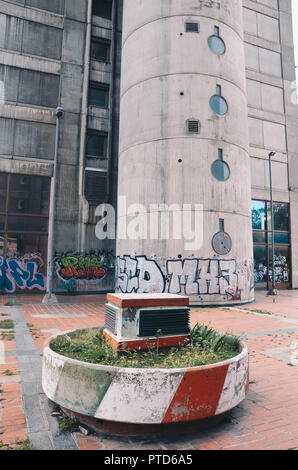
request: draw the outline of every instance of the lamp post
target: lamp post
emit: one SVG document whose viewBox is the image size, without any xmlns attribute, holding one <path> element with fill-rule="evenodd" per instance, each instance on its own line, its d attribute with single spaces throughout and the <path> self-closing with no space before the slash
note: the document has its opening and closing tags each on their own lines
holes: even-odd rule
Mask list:
<svg viewBox="0 0 298 470">
<path fill-rule="evenodd" d="M 56 194 L 57 171 L 58 161 L 59 138 L 60 126 L 60 120 L 63 116 L 64 111 L 62 107 L 58 107 L 56 110 L 56 128 L 55 147 L 54 160 L 53 177 L 52 186 L 50 208 L 51 206 L 51 212 L 49 222 L 49 244 L 48 248 L 49 264 L 47 290 L 42 302 L 48 304 L 57 303 L 56 297 L 53 293 L 53 279 L 54 257 L 54 238 L 55 216 Z"/>
<path fill-rule="evenodd" d="M 273 199 L 272 174 L 272 171 L 271 160 L 276 154 L 276 152 L 270 152 L 269 155 L 269 168 L 270 186 L 270 190 L 271 212 L 271 217 L 272 239 L 272 286 L 270 290 L 269 288 L 268 295 L 272 295 L 274 296 L 277 294 L 275 286 L 275 272 L 274 267 L 275 245 L 275 241 L 274 220 Z"/>
</svg>

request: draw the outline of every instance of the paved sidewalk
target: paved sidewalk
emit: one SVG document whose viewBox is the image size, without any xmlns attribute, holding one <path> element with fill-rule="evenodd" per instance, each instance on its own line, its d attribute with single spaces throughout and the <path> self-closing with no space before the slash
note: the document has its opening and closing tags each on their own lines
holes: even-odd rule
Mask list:
<svg viewBox="0 0 298 470">
<path fill-rule="evenodd" d="M 250 391 L 247 399 L 230 413 L 223 423 L 207 430 L 194 432 L 186 436 L 146 440 L 123 438 L 112 438 L 102 435 L 85 436 L 79 433 L 59 435 L 56 418 L 51 417 L 51 409 L 40 385 L 41 367 L 41 351 L 46 340 L 54 334 L 71 329 L 83 327 L 102 325 L 104 321 L 104 310 L 105 296 L 59 297 L 60 304 L 53 306 L 41 305 L 42 296 L 4 296 L 0 301 L 0 320 L 11 318 L 14 322 L 14 339 L 0 339 L 0 442 L 9 446 L 28 437 L 36 449 L 123 450 L 220 450 L 241 450 L 298 449 L 298 291 L 282 291 L 274 302 L 262 292 L 257 292 L 255 304 L 230 308 L 207 308 L 193 309 L 191 313 L 191 323 L 204 322 L 223 332 L 230 332 L 244 337 L 250 350 Z M 14 306 L 5 305 L 8 299 Z"/>
</svg>

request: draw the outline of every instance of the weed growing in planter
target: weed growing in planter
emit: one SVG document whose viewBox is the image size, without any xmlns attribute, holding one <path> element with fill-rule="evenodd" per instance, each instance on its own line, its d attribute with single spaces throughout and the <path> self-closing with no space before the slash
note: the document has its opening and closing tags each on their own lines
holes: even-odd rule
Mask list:
<svg viewBox="0 0 298 470">
<path fill-rule="evenodd" d="M 63 418 L 59 423 L 59 429 L 60 433 L 72 432 L 76 432 L 78 429 L 78 423 L 76 419 L 72 419 L 68 417 L 63 417 Z"/>
<path fill-rule="evenodd" d="M 156 348 L 146 351 L 127 351 L 117 352 L 112 349 L 103 338 L 102 329 L 90 329 L 77 331 L 64 336 L 60 336 L 53 340 L 50 346 L 52 350 L 64 356 L 90 363 L 120 367 L 135 368 L 178 368 L 193 367 L 220 362 L 231 358 L 239 354 L 241 348 L 238 338 L 225 334 L 221 334 L 207 326 L 197 324 L 191 331 L 191 343 L 186 345 L 181 345 L 177 347 L 165 348 L 159 349 L 157 355 Z"/>
</svg>

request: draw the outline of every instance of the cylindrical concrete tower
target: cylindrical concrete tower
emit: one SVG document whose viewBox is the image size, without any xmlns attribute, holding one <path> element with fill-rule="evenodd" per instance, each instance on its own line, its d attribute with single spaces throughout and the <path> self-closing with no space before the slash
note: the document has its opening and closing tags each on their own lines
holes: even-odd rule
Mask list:
<svg viewBox="0 0 298 470">
<path fill-rule="evenodd" d="M 119 172 L 116 291 L 126 293 L 164 292 L 189 295 L 193 304 L 212 304 L 250 302 L 254 298 L 252 246 L 250 170 L 246 89 L 241 0 L 219 0 L 214 2 L 193 0 L 124 0 Z"/>
</svg>

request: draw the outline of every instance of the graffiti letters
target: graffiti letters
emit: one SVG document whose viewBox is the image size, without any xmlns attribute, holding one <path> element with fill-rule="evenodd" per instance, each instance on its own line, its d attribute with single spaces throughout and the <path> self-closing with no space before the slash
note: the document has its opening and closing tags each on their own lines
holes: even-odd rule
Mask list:
<svg viewBox="0 0 298 470">
<path fill-rule="evenodd" d="M 228 296 L 234 299 L 239 298 L 237 264 L 235 260 L 208 259 L 202 259 L 168 260 L 163 273 L 156 260 L 150 260 L 145 256 L 137 256 L 135 257 L 125 256 L 117 259 L 116 276 L 116 291 L 124 293 L 134 293 L 167 292 L 173 294 L 184 294 L 189 296 L 210 295 L 219 295 Z"/>
<path fill-rule="evenodd" d="M 116 290 L 117 290 L 123 293 L 133 293 L 131 292 L 140 293 L 164 292 L 165 288 L 165 279 L 157 263 L 153 260 L 149 260 L 144 256 L 137 256 L 136 258 L 132 258 L 128 255 L 123 258 L 118 258 L 116 266 Z"/>
<path fill-rule="evenodd" d="M 37 289 L 43 291 L 45 290 L 45 278 L 43 274 L 39 272 L 40 267 L 44 264 L 39 253 L 16 258 L 5 258 L 0 255 L 0 291 L 3 291 L 7 293 L 14 293 L 17 288 L 24 290 L 25 288 L 30 290 Z"/>
<path fill-rule="evenodd" d="M 87 254 L 72 253 L 56 254 L 55 258 L 56 266 L 56 272 L 59 282 L 56 287 L 61 290 L 76 291 L 78 287 L 77 283 L 80 281 L 99 281 L 103 279 L 114 271 L 114 256 L 112 252 L 91 252 Z"/>
</svg>

